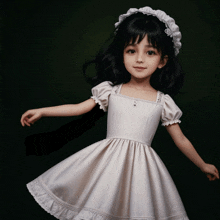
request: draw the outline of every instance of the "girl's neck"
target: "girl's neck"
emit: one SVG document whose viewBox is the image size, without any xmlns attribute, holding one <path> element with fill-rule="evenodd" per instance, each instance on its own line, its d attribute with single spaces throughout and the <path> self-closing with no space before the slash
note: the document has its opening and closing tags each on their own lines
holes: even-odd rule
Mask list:
<svg viewBox="0 0 220 220">
<path fill-rule="evenodd" d="M 140 90 L 145 91 L 143 90 L 147 91 L 152 90 L 150 91 L 155 90 L 150 84 L 150 80 L 146 79 L 135 79 L 131 78 L 131 79 L 127 84 L 128 86 L 134 88 L 132 89 Z"/>
</svg>

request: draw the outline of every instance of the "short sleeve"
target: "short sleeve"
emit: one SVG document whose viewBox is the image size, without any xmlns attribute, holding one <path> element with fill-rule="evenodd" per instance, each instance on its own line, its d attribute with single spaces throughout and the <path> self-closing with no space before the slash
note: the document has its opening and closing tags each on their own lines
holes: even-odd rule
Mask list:
<svg viewBox="0 0 220 220">
<path fill-rule="evenodd" d="M 163 98 L 163 107 L 161 119 L 162 123 L 162 126 L 167 126 L 176 123 L 181 123 L 181 121 L 179 120 L 182 115 L 182 112 L 170 96 L 166 94 Z"/>
<path fill-rule="evenodd" d="M 92 88 L 92 94 L 91 98 L 95 100 L 94 101 L 100 105 L 100 109 L 103 109 L 104 112 L 106 112 L 108 107 L 108 99 L 113 87 L 112 88 L 112 83 L 109 81 L 105 81 Z"/>
</svg>

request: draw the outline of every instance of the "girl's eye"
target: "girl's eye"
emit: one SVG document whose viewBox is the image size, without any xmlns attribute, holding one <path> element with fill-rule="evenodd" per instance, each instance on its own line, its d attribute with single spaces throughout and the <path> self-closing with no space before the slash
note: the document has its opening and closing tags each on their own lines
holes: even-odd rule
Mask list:
<svg viewBox="0 0 220 220">
<path fill-rule="evenodd" d="M 156 54 L 155 51 L 147 51 L 147 54 L 150 55 L 155 55 Z"/>
<path fill-rule="evenodd" d="M 131 49 L 130 49 L 126 52 L 130 54 L 136 53 L 135 52 L 135 50 Z"/>
</svg>

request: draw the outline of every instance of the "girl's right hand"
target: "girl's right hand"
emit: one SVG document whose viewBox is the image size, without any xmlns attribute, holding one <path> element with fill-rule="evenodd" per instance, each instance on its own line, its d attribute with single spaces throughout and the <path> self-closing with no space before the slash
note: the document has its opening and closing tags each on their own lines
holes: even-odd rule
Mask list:
<svg viewBox="0 0 220 220">
<path fill-rule="evenodd" d="M 201 169 L 203 173 L 204 172 L 208 178 L 210 182 L 211 181 L 212 181 L 216 179 L 219 179 L 219 174 L 218 170 L 214 165 L 205 163 L 205 167 L 204 165 Z"/>
<path fill-rule="evenodd" d="M 33 110 L 29 110 L 25 112 L 22 116 L 20 121 L 23 127 L 24 126 L 26 125 L 29 126 L 38 120 L 42 117 L 42 113 L 41 109 L 31 109 Z"/>
</svg>

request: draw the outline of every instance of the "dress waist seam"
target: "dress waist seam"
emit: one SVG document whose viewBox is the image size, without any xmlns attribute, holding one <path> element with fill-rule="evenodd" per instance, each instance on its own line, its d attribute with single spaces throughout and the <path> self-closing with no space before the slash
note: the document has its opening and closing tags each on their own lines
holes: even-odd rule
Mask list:
<svg viewBox="0 0 220 220">
<path fill-rule="evenodd" d="M 140 143 L 141 144 L 145 145 L 149 147 L 151 147 L 151 144 L 150 143 L 142 142 L 138 140 L 128 138 L 120 137 L 106 137 L 106 139 L 119 139 L 128 140 Z"/>
</svg>

